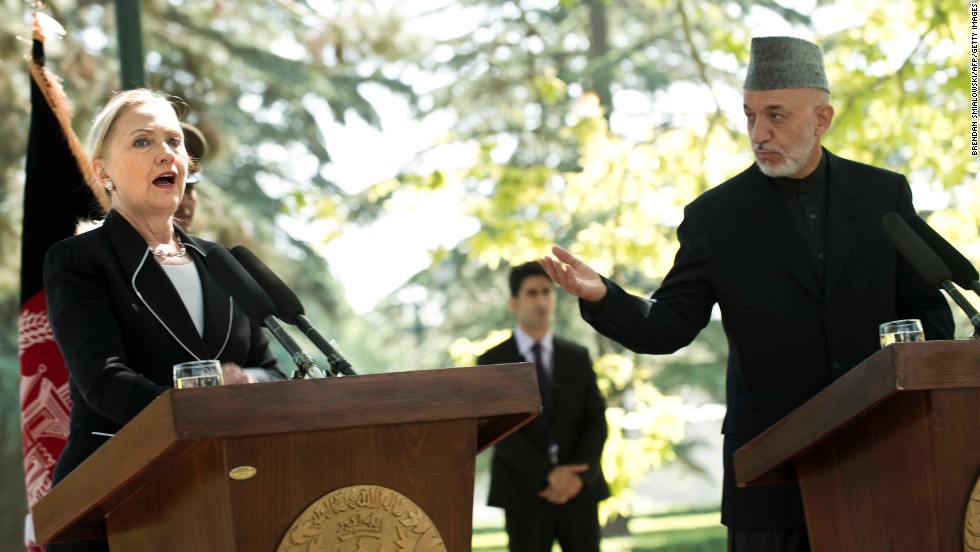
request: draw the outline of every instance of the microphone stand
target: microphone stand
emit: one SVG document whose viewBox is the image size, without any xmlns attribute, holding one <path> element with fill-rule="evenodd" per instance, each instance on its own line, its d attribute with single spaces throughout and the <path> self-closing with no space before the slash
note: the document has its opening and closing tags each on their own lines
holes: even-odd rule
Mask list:
<svg viewBox="0 0 980 552">
<path fill-rule="evenodd" d="M 327 377 L 324 373 L 315 363 L 312 357 L 303 351 L 295 341 L 273 315 L 268 315 L 263 320 L 264 324 L 289 353 L 293 361 L 296 365 L 297 369 L 293 374 L 292 379 L 303 379 L 307 377 L 319 379 Z"/>
<path fill-rule="evenodd" d="M 974 332 L 970 339 L 980 339 L 980 314 L 956 287 L 950 280 L 943 280 L 941 283 L 942 287 L 958 306 L 962 309 L 969 319 L 974 328 Z"/>
<path fill-rule="evenodd" d="M 320 350 L 326 357 L 331 367 L 334 376 L 349 375 L 357 375 L 349 362 L 326 340 L 303 314 L 297 314 L 294 319 L 295 323 L 304 333 Z"/>
</svg>

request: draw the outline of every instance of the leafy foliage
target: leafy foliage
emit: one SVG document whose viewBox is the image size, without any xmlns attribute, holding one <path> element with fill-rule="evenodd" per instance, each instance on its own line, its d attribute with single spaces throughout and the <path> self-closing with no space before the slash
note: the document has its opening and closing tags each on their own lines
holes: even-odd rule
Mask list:
<svg viewBox="0 0 980 552">
<path fill-rule="evenodd" d="M 811 13 L 775 0 L 706 2 L 687 0 L 463 0 L 439 4 L 429 15 L 456 10 L 477 15 L 473 28 L 434 29 L 424 36 L 411 31 L 406 3 L 369 0 L 299 1 L 153 0 L 141 3 L 148 84 L 185 99 L 189 120 L 204 130 L 210 143 L 198 232 L 228 244 L 246 243 L 298 290 L 312 319 L 330 319 L 359 371 L 426 368 L 464 363 L 511 324 L 502 272 L 507 266 L 545 255 L 552 243 L 562 244 L 629 289 L 644 294 L 654 290 L 670 265 L 683 204 L 751 163 L 738 105 L 751 36 L 780 33 L 806 36 L 823 45 L 837 115 L 824 144 L 839 154 L 910 175 L 920 209 L 927 198 L 929 221 L 972 259 L 980 259 L 980 200 L 977 196 L 978 159 L 968 157 L 968 10 L 957 0 L 819 0 Z M 717 320 L 693 344 L 671 357 L 638 357 L 599 337 L 579 320 L 576 301 L 559 293 L 555 331 L 591 346 L 610 405 L 609 471 L 618 487 L 671 457 L 678 421 L 678 402 L 663 393 L 684 394 L 693 386 L 721 401 L 726 343 Z M 464 189 L 467 213 L 481 228 L 454 248 L 432 251 L 433 264 L 365 317 L 353 317 L 315 248 L 353 223 L 367 222 L 412 198 L 447 189 Z M 358 118 L 378 126 L 380 117 L 365 90 L 378 89 L 406 99 L 418 118 L 448 112 L 456 119 L 452 131 L 396 177 L 352 197 L 325 176 L 334 137 L 323 134 L 324 121 Z M 27 2 L 0 1 L 0 130 L 7 146 L 0 150 L 0 323 L 5 335 L 14 336 L 24 153 L 29 116 L 28 84 L 24 61 Z M 52 0 L 47 11 L 70 31 L 65 41 L 48 43 L 49 67 L 64 78 L 79 134 L 118 83 L 114 15 L 104 2 Z M 16 425 L 15 362 L 0 363 L 0 432 Z M 656 410 L 640 436 L 623 429 L 641 401 Z M 16 439 L 2 433 L 3 465 L 17 465 L 20 453 Z M 5 470 L 4 490 L 16 489 L 20 470 Z M 15 359 L 13 342 L 2 341 L 0 358 Z"/>
<path fill-rule="evenodd" d="M 683 206 L 702 192 L 736 174 L 751 163 L 738 101 L 751 36 L 775 34 L 755 20 L 776 20 L 823 45 L 837 116 L 825 144 L 836 153 L 910 175 L 916 193 L 950 190 L 951 205 L 931 217 L 974 250 L 977 243 L 976 160 L 966 158 L 966 49 L 962 39 L 968 11 L 950 1 L 909 0 L 897 14 L 894 3 L 874 0 L 819 4 L 813 13 L 803 13 L 776 2 L 694 2 L 565 0 L 552 4 L 511 1 L 464 2 L 485 7 L 477 29 L 438 44 L 421 66 L 431 72 L 456 76 L 420 99 L 420 105 L 452 109 L 459 120 L 446 142 L 469 145 L 473 158 L 454 170 L 442 165 L 437 180 L 428 172 L 407 170 L 397 183 L 387 182 L 367 194 L 386 198 L 416 193 L 419 183 L 465 188 L 467 212 L 480 222 L 480 229 L 449 254 L 435 254 L 433 268 L 449 269 L 456 277 L 437 281 L 423 274 L 413 279 L 436 305 L 463 304 L 465 322 L 444 309 L 436 329 L 464 331 L 452 348 L 458 362 L 465 363 L 509 324 L 502 298 L 486 290 L 473 294 L 469 275 L 495 271 L 548 253 L 551 244 L 562 245 L 603 273 L 643 296 L 653 290 L 670 265 Z M 727 344 L 716 319 L 691 346 L 668 358 L 637 357 L 581 327 L 573 301 L 558 301 L 557 330 L 591 342 L 611 405 L 610 422 L 619 431 L 635 393 L 651 397 L 652 404 L 673 404 L 655 386 L 684 394 L 692 385 L 723 401 L 724 358 Z M 672 427 L 669 423 L 635 441 L 616 436 L 609 441 L 607 460 L 620 466 L 624 479 L 635 479 L 671 454 Z M 840 24 L 823 35 L 813 32 L 812 18 L 850 18 L 853 24 Z M 631 463 L 639 449 L 649 456 L 648 463 Z M 616 377 L 623 366 L 629 366 L 629 378 Z"/>
</svg>

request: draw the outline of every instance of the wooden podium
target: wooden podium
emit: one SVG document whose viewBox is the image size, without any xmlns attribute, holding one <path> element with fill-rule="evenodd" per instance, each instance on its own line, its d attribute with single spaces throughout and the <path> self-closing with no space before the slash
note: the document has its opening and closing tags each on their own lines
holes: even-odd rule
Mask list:
<svg viewBox="0 0 980 552">
<path fill-rule="evenodd" d="M 471 550 L 475 455 L 524 424 L 542 411 L 533 363 L 513 364 L 166 391 L 34 506 L 33 512 L 37 541 L 44 544 L 107 536 L 112 551 L 163 550 L 227 552 L 275 551 L 297 517 L 325 494 L 355 485 L 376 485 L 406 496 L 428 516 L 450 552 Z M 239 481 L 231 476 L 250 473 L 255 476 Z"/>
<path fill-rule="evenodd" d="M 980 475 L 980 340 L 896 344 L 880 350 L 735 453 L 735 473 L 740 487 L 799 481 L 801 488 L 813 552 L 909 551 L 958 552 L 964 551 L 964 524 L 971 493 Z M 980 511 L 975 512 L 975 528 L 980 530 Z"/>
</svg>

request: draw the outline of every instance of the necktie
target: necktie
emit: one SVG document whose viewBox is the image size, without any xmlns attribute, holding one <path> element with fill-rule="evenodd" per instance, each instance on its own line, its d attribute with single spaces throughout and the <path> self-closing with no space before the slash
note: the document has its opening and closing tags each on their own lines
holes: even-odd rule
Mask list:
<svg viewBox="0 0 980 552">
<path fill-rule="evenodd" d="M 535 342 L 531 349 L 536 369 L 542 402 L 543 413 L 539 416 L 540 423 L 540 427 L 546 446 L 550 451 L 555 442 L 551 427 L 551 415 L 552 399 L 551 378 L 545 368 L 542 353 L 542 347 L 540 342 Z"/>
<path fill-rule="evenodd" d="M 536 369 L 539 387 L 542 399 L 542 406 L 545 411 L 550 411 L 550 406 L 551 393 L 550 378 L 545 368 L 542 355 L 542 347 L 540 342 L 535 342 L 531 349 Z"/>
</svg>

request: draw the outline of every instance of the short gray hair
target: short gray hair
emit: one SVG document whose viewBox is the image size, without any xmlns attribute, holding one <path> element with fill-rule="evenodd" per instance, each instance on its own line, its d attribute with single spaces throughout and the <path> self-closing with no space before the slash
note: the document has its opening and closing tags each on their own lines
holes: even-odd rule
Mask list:
<svg viewBox="0 0 980 552">
<path fill-rule="evenodd" d="M 171 98 L 161 93 L 144 88 L 140 88 L 118 92 L 113 96 L 95 118 L 87 137 L 87 151 L 92 160 L 100 159 L 104 161 L 107 155 L 108 143 L 111 139 L 115 124 L 119 117 L 130 109 L 137 106 L 152 102 L 160 102 L 165 103 L 173 108 L 173 102 Z"/>
</svg>

